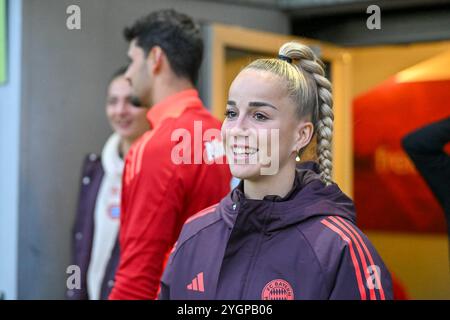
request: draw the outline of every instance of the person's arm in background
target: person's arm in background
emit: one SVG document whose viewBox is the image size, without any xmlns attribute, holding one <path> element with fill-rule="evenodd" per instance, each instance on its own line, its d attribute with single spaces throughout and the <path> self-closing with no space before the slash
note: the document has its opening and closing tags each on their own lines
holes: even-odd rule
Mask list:
<svg viewBox="0 0 450 320">
<path fill-rule="evenodd" d="M 450 117 L 433 123 L 417 130 L 409 134 L 402 139 L 402 143 L 403 147 L 415 165 L 417 169 L 426 181 L 431 190 L 443 208 L 447 217 L 447 222 L 449 225 L 450 213 L 450 156 L 444 151 L 444 147 L 450 140 Z"/>
<path fill-rule="evenodd" d="M 155 156 L 158 151 L 150 155 L 144 153 L 141 160 L 152 158 L 151 163 L 143 164 L 140 172 L 131 185 L 129 192 L 131 196 L 122 199 L 126 208 L 121 219 L 120 240 L 120 260 L 114 287 L 109 298 L 117 300 L 130 299 L 155 299 L 166 258 L 174 243 L 183 224 L 181 220 L 184 193 L 182 184 L 179 180 L 177 167 L 171 162 L 171 158 L 164 155 Z M 131 167 L 127 166 L 126 171 Z"/>
</svg>

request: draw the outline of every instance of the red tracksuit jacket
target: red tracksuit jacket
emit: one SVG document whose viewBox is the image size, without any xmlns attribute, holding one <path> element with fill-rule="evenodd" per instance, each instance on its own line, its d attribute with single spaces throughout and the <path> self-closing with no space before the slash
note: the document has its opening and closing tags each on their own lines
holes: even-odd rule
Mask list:
<svg viewBox="0 0 450 320">
<path fill-rule="evenodd" d="M 195 213 L 219 201 L 229 192 L 231 175 L 224 156 L 214 146 L 220 145 L 220 122 L 211 116 L 209 112 L 204 108 L 196 90 L 185 90 L 166 99 L 151 108 L 147 114 L 152 130 L 146 133 L 134 144 L 127 155 L 123 180 L 121 211 L 120 244 L 120 261 L 115 283 L 110 299 L 156 299 L 160 279 L 168 253 L 174 244 L 186 219 Z M 216 135 L 202 140 L 204 133 L 212 133 L 209 129 L 215 129 Z M 207 158 L 220 157 L 223 164 L 211 163 Z M 184 157 L 185 161 L 180 163 L 180 157 Z M 211 154 L 215 149 L 217 154 Z"/>
</svg>

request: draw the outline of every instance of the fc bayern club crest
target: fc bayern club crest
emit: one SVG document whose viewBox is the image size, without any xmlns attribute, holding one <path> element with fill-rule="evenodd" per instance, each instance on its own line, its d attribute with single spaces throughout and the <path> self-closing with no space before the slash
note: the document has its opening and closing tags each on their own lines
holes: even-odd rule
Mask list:
<svg viewBox="0 0 450 320">
<path fill-rule="evenodd" d="M 261 300 L 294 300 L 294 295 L 292 286 L 286 281 L 281 279 L 278 279 L 268 282 L 262 291 Z"/>
</svg>

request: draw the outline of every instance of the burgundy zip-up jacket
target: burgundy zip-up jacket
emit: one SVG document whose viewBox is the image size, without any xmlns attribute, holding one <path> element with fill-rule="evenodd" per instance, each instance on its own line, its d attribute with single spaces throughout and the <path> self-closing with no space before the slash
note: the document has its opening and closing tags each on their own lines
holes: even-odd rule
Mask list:
<svg viewBox="0 0 450 320">
<path fill-rule="evenodd" d="M 190 218 L 185 224 L 167 265 L 160 286 L 159 299 L 189 300 L 194 299 L 245 300 L 342 299 L 380 300 L 393 298 L 391 277 L 382 260 L 368 239 L 355 225 L 355 212 L 352 200 L 343 193 L 335 183 L 327 187 L 319 180 L 317 164 L 307 163 L 297 170 L 294 186 L 290 193 L 283 198 L 276 196 L 267 196 L 262 200 L 245 199 L 242 183 L 218 204 L 202 211 Z"/>
</svg>

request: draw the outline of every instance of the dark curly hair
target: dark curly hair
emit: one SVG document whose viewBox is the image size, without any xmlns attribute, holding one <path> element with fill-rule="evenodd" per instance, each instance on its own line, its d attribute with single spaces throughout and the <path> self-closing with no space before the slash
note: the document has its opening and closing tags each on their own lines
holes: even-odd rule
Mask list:
<svg viewBox="0 0 450 320">
<path fill-rule="evenodd" d="M 168 59 L 173 72 L 178 76 L 187 78 L 194 84 L 197 80 L 200 66 L 202 61 L 203 53 L 203 41 L 201 35 L 199 26 L 188 16 L 171 9 L 166 9 L 153 12 L 146 16 L 139 19 L 130 27 L 125 28 L 124 33 L 125 38 L 129 43 L 136 38 L 136 44 L 143 49 L 146 57 L 154 46 L 158 46 L 162 48 Z"/>
</svg>

